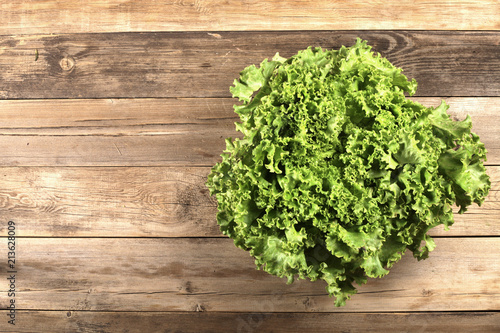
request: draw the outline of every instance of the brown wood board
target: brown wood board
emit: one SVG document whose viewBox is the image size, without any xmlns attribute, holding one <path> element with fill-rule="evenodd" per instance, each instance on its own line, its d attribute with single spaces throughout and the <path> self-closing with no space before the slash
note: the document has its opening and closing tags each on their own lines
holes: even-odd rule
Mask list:
<svg viewBox="0 0 500 333">
<path fill-rule="evenodd" d="M 236 99 L 220 98 L 197 98 L 193 99 L 120 99 L 84 100 L 14 100 L 0 101 L 0 149 L 2 153 L 1 166 L 212 166 L 220 160 L 220 155 L 225 148 L 225 137 L 241 137 L 234 124 L 238 119 L 231 106 L 238 103 Z M 488 150 L 488 165 L 500 165 L 500 131 L 496 128 L 500 122 L 499 97 L 491 98 L 443 98 L 450 106 L 449 112 L 455 120 L 463 120 L 469 114 L 473 122 L 473 129 L 481 138 Z M 414 98 L 426 106 L 438 106 L 442 98 Z"/>
<path fill-rule="evenodd" d="M 167 0 L 75 2 L 18 0 L 0 5 L 0 210 L 0 263 L 0 332 L 383 332 L 500 332 L 499 192 L 500 188 L 500 5 L 494 0 L 410 1 L 324 1 L 298 0 L 276 1 Z M 488 149 L 487 171 L 492 181 L 492 190 L 481 208 L 473 204 L 464 215 L 455 214 L 455 224 L 446 232 L 441 225 L 430 232 L 438 245 L 427 260 L 416 262 L 409 251 L 386 278 L 372 279 L 342 308 L 335 308 L 323 281 L 298 281 L 293 284 L 255 269 L 254 260 L 220 232 L 216 222 L 216 202 L 205 187 L 205 179 L 225 146 L 224 137 L 238 137 L 229 87 L 242 69 L 279 53 L 286 58 L 311 45 L 331 49 L 352 45 L 359 36 L 420 84 L 414 99 L 425 105 L 437 106 L 442 99 L 451 105 L 449 112 L 456 121 L 471 115 L 474 130 Z M 16 327 L 8 323 L 7 240 L 9 219 L 16 222 Z"/>
<path fill-rule="evenodd" d="M 321 30 L 344 29 L 406 29 L 429 30 L 496 30 L 500 29 L 500 7 L 496 0 L 479 0 L 429 1 L 422 4 L 411 0 L 396 0 L 382 1 L 368 0 L 340 1 L 318 0 L 290 0 L 286 1 L 244 0 L 231 1 L 213 0 L 168 0 L 158 1 L 152 0 L 130 1 L 113 0 L 94 2 L 64 2 L 51 0 L 41 2 L 23 1 L 12 1 L 3 5 L 0 14 L 0 30 L 13 34 L 26 33 L 84 32 L 162 31 L 223 30 Z"/>
<path fill-rule="evenodd" d="M 3 333 L 32 333 L 35 328 L 39 332 L 63 333 L 74 332 L 97 332 L 101 333 L 158 332 L 209 333 L 232 332 L 272 332 L 276 333 L 305 332 L 327 333 L 336 332 L 371 333 L 384 331 L 395 332 L 417 332 L 454 333 L 458 332 L 477 333 L 496 333 L 500 319 L 500 313 L 490 312 L 435 312 L 413 313 L 267 313 L 210 312 L 141 312 L 61 311 L 24 311 L 19 311 L 19 316 L 23 318 L 23 324 L 14 329 L 4 329 Z M 5 317 L 6 311 L 0 309 L 0 317 Z"/>
<path fill-rule="evenodd" d="M 0 206 L 3 212 L 3 218 L 16 222 L 19 236 L 54 237 L 223 237 L 216 223 L 217 204 L 215 198 L 210 196 L 204 183 L 211 168 L 159 167 L 4 167 L 0 169 Z M 491 192 L 481 207 L 474 204 L 463 214 L 455 214 L 455 223 L 447 232 L 442 225 L 431 230 L 431 235 L 442 237 L 467 236 L 500 236 L 500 220 L 498 216 L 500 208 L 500 166 L 487 167 L 492 183 Z M 0 235 L 7 236 L 7 224 L 0 224 Z"/>
<path fill-rule="evenodd" d="M 500 32 L 492 31 L 424 31 L 274 31 L 270 32 L 185 32 L 139 33 L 26 35 L 0 36 L 0 98 L 10 99 L 64 98 L 201 97 L 229 97 L 229 87 L 242 69 L 252 64 L 260 64 L 264 58 L 271 58 L 278 52 L 283 56 L 288 57 L 309 46 L 336 49 L 343 45 L 350 46 L 359 37 L 367 40 L 373 48 L 403 70 L 409 78 L 415 78 L 419 84 L 416 96 L 497 96 L 500 89 L 500 43 Z"/>
<path fill-rule="evenodd" d="M 500 303 L 499 283 L 500 263 L 498 256 L 500 243 L 496 237 L 436 238 L 436 248 L 427 260 L 419 262 L 408 253 L 393 267 L 388 275 L 381 279 L 370 279 L 344 307 L 336 308 L 332 299 L 327 295 L 324 281 L 299 280 L 288 286 L 285 280 L 255 269 L 254 261 L 247 252 L 235 247 L 230 239 L 208 238 L 18 238 L 16 278 L 20 281 L 16 298 L 17 310 L 27 310 L 151 311 L 282 312 L 347 312 L 462 311 L 497 310 Z M 8 298 L 3 296 L 0 300 L 0 307 L 6 310 Z M 6 239 L 2 238 L 2 246 L 6 247 Z"/>
</svg>

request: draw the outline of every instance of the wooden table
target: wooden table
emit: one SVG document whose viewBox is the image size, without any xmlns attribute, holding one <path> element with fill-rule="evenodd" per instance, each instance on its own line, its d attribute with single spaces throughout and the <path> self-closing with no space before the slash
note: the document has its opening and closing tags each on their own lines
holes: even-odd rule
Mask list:
<svg viewBox="0 0 500 333">
<path fill-rule="evenodd" d="M 500 6 L 497 0 L 449 1 L 319 1 L 305 0 L 273 1 L 169 0 L 68 2 L 46 1 L 13 1 L 0 5 L 0 267 L 0 332 L 494 332 L 500 332 Z M 487 169 L 492 181 L 492 191 L 481 209 L 474 205 L 466 214 L 458 216 L 450 231 L 434 230 L 437 247 L 426 261 L 418 262 L 407 254 L 384 279 L 372 279 L 342 308 L 335 308 L 321 282 L 300 281 L 288 286 L 284 280 L 254 269 L 253 259 L 221 235 L 215 220 L 216 204 L 204 185 L 208 172 L 224 148 L 224 138 L 236 135 L 229 87 L 241 69 L 279 52 L 285 58 L 310 45 L 331 49 L 353 44 L 358 35 L 420 83 L 415 99 L 430 106 L 444 99 L 451 105 L 450 112 L 457 120 L 470 113 L 474 127 L 489 151 Z M 8 232 L 15 233 L 15 266 L 8 268 Z M 15 326 L 8 324 L 11 300 L 15 301 Z M 9 295 L 10 282 L 14 282 L 15 296 Z"/>
</svg>

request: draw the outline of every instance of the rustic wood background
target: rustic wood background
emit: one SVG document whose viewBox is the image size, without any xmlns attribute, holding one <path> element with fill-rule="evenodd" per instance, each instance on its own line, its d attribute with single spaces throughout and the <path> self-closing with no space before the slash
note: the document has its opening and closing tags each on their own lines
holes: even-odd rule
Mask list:
<svg viewBox="0 0 500 333">
<path fill-rule="evenodd" d="M 375 0 L 334 1 L 312 0 L 265 1 L 261 0 L 66 1 L 17 1 L 3 2 L 0 6 L 0 231 L 0 332 L 434 332 L 500 332 L 500 3 L 496 0 L 445 1 Z M 468 213 L 458 216 L 452 230 L 434 229 L 437 247 L 426 261 L 418 262 L 408 254 L 382 279 L 372 279 L 342 308 L 335 308 L 320 282 L 299 281 L 291 285 L 254 268 L 253 259 L 220 234 L 215 219 L 216 203 L 203 184 L 224 147 L 224 137 L 236 135 L 229 87 L 241 69 L 277 53 L 287 57 L 310 45 L 332 48 L 353 44 L 358 35 L 420 83 L 415 100 L 435 107 L 443 98 L 451 105 L 450 112 L 457 120 L 470 113 L 476 131 L 489 151 L 487 165 L 493 188 L 483 207 L 472 206 Z M 17 229 L 16 327 L 7 324 L 7 221 L 15 221 Z"/>
</svg>

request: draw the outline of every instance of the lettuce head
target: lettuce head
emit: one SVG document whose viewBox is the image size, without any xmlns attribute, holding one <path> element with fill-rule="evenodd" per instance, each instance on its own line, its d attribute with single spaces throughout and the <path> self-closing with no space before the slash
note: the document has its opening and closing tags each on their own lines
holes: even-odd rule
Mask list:
<svg viewBox="0 0 500 333">
<path fill-rule="evenodd" d="M 226 139 L 226 149 L 208 177 L 207 186 L 218 201 L 217 221 L 223 234 L 233 239 L 236 246 L 247 251 L 255 258 L 257 267 L 279 277 L 286 277 L 290 284 L 295 278 L 326 281 L 328 293 L 336 298 L 336 306 L 342 306 L 356 291 L 355 284 L 364 284 L 368 279 L 385 276 L 408 248 L 417 259 L 425 259 L 436 246 L 427 231 L 441 224 L 446 228 L 454 224 L 452 206 L 458 205 L 462 214 L 472 202 L 480 205 L 489 191 L 490 182 L 485 170 L 486 151 L 478 136 L 471 132 L 471 118 L 454 122 L 446 112 L 449 106 L 443 102 L 436 108 L 424 106 L 405 97 L 415 93 L 417 85 L 386 59 L 372 52 L 366 41 L 358 39 L 355 45 L 334 50 L 310 47 L 287 59 L 276 55 L 271 61 L 265 60 L 257 67 L 253 65 L 244 69 L 230 90 L 241 101 L 234 108 L 240 119 L 235 128 L 244 135 L 241 139 Z"/>
</svg>

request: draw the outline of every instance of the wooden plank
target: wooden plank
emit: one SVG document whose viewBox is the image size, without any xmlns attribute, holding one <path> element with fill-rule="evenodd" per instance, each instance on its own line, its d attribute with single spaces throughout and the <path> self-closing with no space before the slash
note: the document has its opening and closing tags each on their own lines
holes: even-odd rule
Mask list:
<svg viewBox="0 0 500 333">
<path fill-rule="evenodd" d="M 30 33 L 77 32 L 165 31 L 218 30 L 277 30 L 372 29 L 463 30 L 483 30 L 500 29 L 500 10 L 495 0 L 478 0 L 468 1 L 460 0 L 427 2 L 423 6 L 410 0 L 394 0 L 382 2 L 373 0 L 357 0 L 348 2 L 320 0 L 308 0 L 268 1 L 260 0 L 248 1 L 196 0 L 178 0 L 127 2 L 119 0 L 109 0 L 82 4 L 77 2 L 63 2 L 52 0 L 43 2 L 19 1 L 9 2 L 3 5 L 0 14 L 0 30 L 14 34 Z"/>
<path fill-rule="evenodd" d="M 214 218 L 217 212 L 215 198 L 209 196 L 205 183 L 209 168 L 165 168 L 161 167 L 145 168 L 33 168 L 0 168 L 0 203 L 4 217 L 17 223 L 19 236 L 41 236 L 70 237 L 78 236 L 161 237 L 190 237 L 221 236 Z M 0 225 L 0 235 L 7 235 L 6 225 Z"/>
<path fill-rule="evenodd" d="M 211 166 L 220 160 L 220 155 L 225 148 L 225 137 L 238 137 L 234 124 L 238 119 L 232 108 L 235 99 L 217 98 L 196 99 L 117 99 L 95 100 L 0 100 L 0 150 L 2 154 L 0 166 Z M 464 119 L 467 114 L 471 115 L 474 131 L 478 134 L 488 150 L 488 165 L 500 164 L 500 97 L 490 98 L 446 98 L 451 107 L 449 112 L 456 119 Z M 439 105 L 440 98 L 414 98 L 428 107 Z"/>
<path fill-rule="evenodd" d="M 134 238 L 130 239 L 110 238 L 17 238 L 16 243 L 16 277 L 18 292 L 16 296 L 17 310 L 42 309 L 46 310 L 139 311 L 193 311 L 274 312 L 367 312 L 442 311 L 487 311 L 500 309 L 499 259 L 500 243 L 496 237 L 450 238 L 436 239 L 437 246 L 429 259 L 419 262 L 407 255 L 391 269 L 391 273 L 382 279 L 370 279 L 343 308 L 334 308 L 333 299 L 326 295 L 325 283 L 302 280 L 286 286 L 285 280 L 254 269 L 253 259 L 244 251 L 236 248 L 230 239 L 166 238 Z M 0 293 L 0 308 L 5 309 L 9 300 L 6 293 Z M 2 241 L 6 247 L 6 239 L 2 237 Z"/>
<path fill-rule="evenodd" d="M 210 197 L 204 182 L 211 168 L 151 167 L 101 167 L 97 168 L 87 167 L 0 167 L 0 206 L 3 218 L 17 222 L 19 236 L 71 237 L 222 237 L 215 219 L 217 210 L 215 197 Z M 500 167 L 488 167 L 487 171 L 492 181 L 492 190 L 481 208 L 473 204 L 465 214 L 455 214 L 455 224 L 447 231 L 441 226 L 431 231 L 433 236 L 447 237 L 458 236 L 500 236 Z M 7 236 L 6 224 L 0 224 L 0 236 Z"/>
<path fill-rule="evenodd" d="M 365 39 L 379 52 L 419 82 L 418 96 L 497 96 L 500 89 L 500 46 L 498 42 L 500 32 L 406 31 L 358 31 L 347 31 L 221 32 L 217 33 L 197 32 L 27 35 L 0 36 L 0 98 L 8 99 L 61 98 L 182 97 L 229 97 L 229 87 L 240 71 L 252 64 L 260 64 L 264 58 L 271 58 L 277 51 L 286 58 L 309 46 L 319 46 L 329 49 L 337 49 L 342 45 L 352 45 L 358 36 Z"/>
<path fill-rule="evenodd" d="M 1 165 L 24 165 L 105 166 L 142 166 L 181 165 L 202 166 L 213 165 L 225 147 L 224 138 L 237 134 L 234 128 L 235 116 L 230 105 L 224 105 L 229 100 L 207 99 L 175 100 L 141 100 L 72 100 L 2 101 L 0 108 L 2 133 L 0 137 Z"/>
<path fill-rule="evenodd" d="M 264 332 L 284 333 L 295 332 L 315 332 L 319 333 L 344 332 L 378 332 L 382 331 L 399 332 L 454 333 L 458 332 L 479 333 L 497 333 L 500 320 L 500 312 L 444 312 L 422 313 L 348 313 L 233 313 L 195 312 L 104 312 L 78 311 L 18 311 L 15 328 L 6 327 L 0 331 L 16 333 L 47 332 L 56 333 L 79 332 L 121 333 L 134 332 L 162 332 L 205 333 L 236 332 L 241 333 Z M 0 310 L 0 317 L 5 318 L 6 310 Z"/>
</svg>

